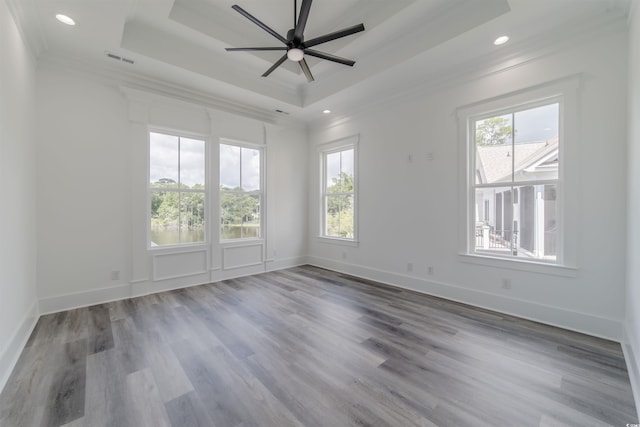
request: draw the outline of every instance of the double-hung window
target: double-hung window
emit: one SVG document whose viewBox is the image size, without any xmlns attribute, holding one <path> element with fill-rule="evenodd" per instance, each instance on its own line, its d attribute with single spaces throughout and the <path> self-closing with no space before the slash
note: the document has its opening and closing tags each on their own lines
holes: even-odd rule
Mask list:
<svg viewBox="0 0 640 427">
<path fill-rule="evenodd" d="M 205 182 L 205 140 L 154 132 L 149 132 L 149 174 L 150 220 L 149 238 L 151 247 L 205 242 L 206 187 Z"/>
<path fill-rule="evenodd" d="M 321 237 L 340 239 L 351 241 L 356 241 L 357 202 L 356 197 L 356 136 L 323 147 L 320 153 L 321 157 L 322 184 L 321 189 Z"/>
<path fill-rule="evenodd" d="M 220 232 L 221 240 L 254 239 L 262 237 L 262 221 L 261 208 L 263 204 L 263 148 L 241 144 L 225 140 L 220 146 Z"/>
<path fill-rule="evenodd" d="M 559 209 L 560 197 L 559 178 L 563 167 L 561 121 L 561 97 L 553 97 L 468 117 L 469 177 L 469 238 L 470 253 L 542 262 L 557 263 L 559 254 L 559 242 L 563 232 Z"/>
<path fill-rule="evenodd" d="M 508 93 L 461 107 L 457 110 L 460 141 L 460 205 L 459 216 L 461 227 L 459 243 L 462 262 L 568 276 L 574 276 L 576 269 L 580 223 L 576 220 L 580 215 L 579 184 L 580 186 L 578 93 L 581 83 L 581 75 L 574 75 Z"/>
</svg>

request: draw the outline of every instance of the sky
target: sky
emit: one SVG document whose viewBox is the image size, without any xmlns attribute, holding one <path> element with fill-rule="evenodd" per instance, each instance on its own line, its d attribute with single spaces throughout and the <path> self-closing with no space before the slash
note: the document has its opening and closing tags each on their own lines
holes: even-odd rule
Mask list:
<svg viewBox="0 0 640 427">
<path fill-rule="evenodd" d="M 354 150 L 352 149 L 342 151 L 328 154 L 326 157 L 327 166 L 326 164 L 327 173 L 326 174 L 327 186 L 331 186 L 333 182 L 332 178 L 339 178 L 341 172 L 345 172 L 350 175 L 354 175 Z"/>
<path fill-rule="evenodd" d="M 164 178 L 170 179 L 192 187 L 196 184 L 205 185 L 205 144 L 203 140 L 198 140 L 156 133 L 150 133 L 150 183 L 154 183 Z"/>
<path fill-rule="evenodd" d="M 205 185 L 205 141 L 151 132 L 150 137 L 150 183 L 155 183 L 162 179 L 170 179 L 192 187 L 196 184 Z M 224 144 L 220 144 L 220 184 L 229 188 L 241 187 L 246 191 L 260 190 L 260 150 L 256 149 Z"/>
<path fill-rule="evenodd" d="M 220 144 L 220 185 L 229 188 L 241 187 L 246 191 L 260 190 L 260 150 L 250 148 L 224 144 Z"/>
<path fill-rule="evenodd" d="M 556 103 L 517 112 L 514 114 L 515 128 L 515 143 L 522 143 L 538 141 L 545 141 L 559 135 L 559 105 Z M 499 116 L 511 120 L 511 114 Z"/>
</svg>

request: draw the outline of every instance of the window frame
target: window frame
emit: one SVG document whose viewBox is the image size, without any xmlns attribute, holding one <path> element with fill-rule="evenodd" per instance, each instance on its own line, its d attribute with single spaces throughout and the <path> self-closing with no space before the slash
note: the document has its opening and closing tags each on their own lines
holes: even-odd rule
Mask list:
<svg viewBox="0 0 640 427">
<path fill-rule="evenodd" d="M 217 195 L 218 195 L 217 204 L 217 226 L 218 240 L 221 245 L 234 244 L 246 242 L 251 242 L 264 241 L 266 232 L 265 226 L 266 210 L 266 144 L 255 143 L 227 138 L 220 138 L 217 145 L 217 152 L 218 166 L 217 170 L 218 174 L 217 180 L 218 184 Z M 225 191 L 226 193 L 241 194 L 257 194 L 259 198 L 260 214 L 259 233 L 259 237 L 243 237 L 232 239 L 223 239 L 221 217 L 221 206 L 223 190 L 221 189 L 220 176 L 221 167 L 220 166 L 220 145 L 226 145 L 255 150 L 260 151 L 260 189 L 248 192 L 241 192 Z M 242 180 L 242 163 L 240 163 L 240 180 Z"/>
<path fill-rule="evenodd" d="M 147 169 L 146 173 L 147 179 L 147 192 L 146 213 L 147 221 L 146 232 L 147 236 L 146 243 L 148 250 L 157 251 L 168 249 L 172 249 L 205 246 L 209 244 L 209 223 L 211 220 L 209 213 L 210 193 L 210 181 L 209 177 L 210 171 L 209 153 L 210 148 L 209 137 L 205 135 L 191 132 L 167 128 L 153 126 L 149 126 L 146 133 L 147 137 Z M 174 189 L 162 188 L 162 191 L 166 191 L 179 193 L 200 193 L 204 195 L 204 210 L 203 214 L 204 222 L 204 241 L 196 242 L 175 243 L 166 245 L 152 245 L 151 224 L 152 217 L 151 212 L 151 207 L 152 193 L 160 189 L 160 187 L 154 188 L 150 182 L 151 162 L 151 133 L 162 134 L 179 138 L 183 138 L 204 141 L 204 179 L 205 181 L 203 190 L 191 189 L 182 189 L 178 188 Z M 178 158 L 178 167 L 179 165 L 179 156 Z"/>
<path fill-rule="evenodd" d="M 567 221 L 567 218 L 575 218 L 579 208 L 576 192 L 579 181 L 579 165 L 577 145 L 578 123 L 577 97 L 581 79 L 581 74 L 568 77 L 474 103 L 457 109 L 458 125 L 459 129 L 460 167 L 459 251 L 460 261 L 483 265 L 568 276 L 575 276 L 578 229 L 577 221 Z M 475 121 L 550 104 L 559 103 L 559 152 L 558 177 L 555 181 L 556 187 L 557 220 L 559 231 L 557 237 L 557 252 L 555 262 L 541 259 L 499 255 L 475 250 L 475 195 L 476 183 L 475 164 L 476 158 Z M 508 182 L 500 185 L 506 187 L 517 187 L 516 183 Z"/>
<path fill-rule="evenodd" d="M 319 175 L 320 179 L 319 192 L 319 221 L 318 238 L 322 241 L 354 246 L 358 246 L 359 226 L 358 216 L 359 210 L 358 183 L 358 151 L 359 135 L 355 135 L 318 145 L 319 165 L 320 171 Z M 326 235 L 327 213 L 327 189 L 326 185 L 327 179 L 327 156 L 336 153 L 353 149 L 353 191 L 348 193 L 340 193 L 340 195 L 346 195 L 348 194 L 353 196 L 353 238 L 346 238 Z"/>
</svg>

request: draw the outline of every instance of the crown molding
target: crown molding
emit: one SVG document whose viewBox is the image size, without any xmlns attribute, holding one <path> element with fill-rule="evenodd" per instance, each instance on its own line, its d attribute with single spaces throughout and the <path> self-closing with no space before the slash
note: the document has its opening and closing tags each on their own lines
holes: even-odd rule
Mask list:
<svg viewBox="0 0 640 427">
<path fill-rule="evenodd" d="M 48 45 L 40 24 L 36 7 L 33 0 L 4 0 L 23 39 L 34 57 L 37 58 L 48 49 Z"/>
<path fill-rule="evenodd" d="M 118 88 L 127 87 L 140 92 L 144 92 L 157 97 L 163 97 L 197 106 L 218 110 L 275 125 L 290 125 L 299 124 L 297 120 L 290 117 L 281 115 L 274 111 L 263 109 L 225 98 L 219 97 L 212 93 L 207 93 L 170 82 L 142 75 L 125 69 L 70 57 L 59 53 L 54 56 L 46 52 L 39 58 L 39 66 L 43 69 L 49 67 L 84 76 Z"/>
<path fill-rule="evenodd" d="M 312 131 L 342 126 L 362 115 L 378 109 L 382 106 L 387 107 L 413 99 L 424 97 L 461 84 L 501 73 L 524 66 L 534 61 L 590 42 L 596 39 L 627 31 L 627 11 L 616 7 L 610 15 L 577 21 L 574 25 L 566 26 L 542 37 L 531 38 L 504 48 L 482 58 L 474 58 L 442 71 L 437 75 L 427 76 L 420 82 L 408 81 L 401 87 L 395 87 L 375 95 L 376 101 L 361 102 L 354 108 L 350 106 L 348 114 L 326 118 L 314 119 L 309 125 Z M 637 4 L 640 0 L 632 0 Z"/>
</svg>

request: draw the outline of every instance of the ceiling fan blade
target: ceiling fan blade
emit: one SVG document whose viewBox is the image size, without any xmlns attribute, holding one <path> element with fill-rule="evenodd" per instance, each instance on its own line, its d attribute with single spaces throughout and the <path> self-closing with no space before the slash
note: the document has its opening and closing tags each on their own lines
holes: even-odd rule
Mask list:
<svg viewBox="0 0 640 427">
<path fill-rule="evenodd" d="M 300 41 L 303 40 L 303 36 L 309 13 L 312 2 L 312 0 L 303 0 L 302 3 L 299 16 L 295 27 L 294 36 L 294 40 Z"/>
<path fill-rule="evenodd" d="M 303 58 L 299 63 L 301 68 L 305 75 L 308 81 L 309 82 L 313 82 L 314 78 L 307 64 L 305 59 Z"/>
<path fill-rule="evenodd" d="M 232 8 L 260 27 L 261 28 L 279 40 L 286 45 L 287 44 L 287 40 L 279 34 L 246 11 L 237 5 L 233 5 Z"/>
<path fill-rule="evenodd" d="M 251 47 L 229 48 L 225 48 L 226 51 L 278 51 L 287 50 L 287 49 L 286 45 L 281 47 Z"/>
<path fill-rule="evenodd" d="M 305 49 L 304 52 L 305 54 L 319 58 L 331 61 L 350 66 L 353 66 L 355 63 L 355 61 L 344 58 L 318 51 L 310 49 Z"/>
<path fill-rule="evenodd" d="M 269 75 L 277 68 L 283 63 L 287 60 L 287 55 L 285 54 L 265 72 L 262 76 L 262 77 L 266 77 Z"/>
<path fill-rule="evenodd" d="M 363 23 L 354 26 L 322 36 L 304 42 L 304 47 L 310 47 L 337 39 L 357 33 L 365 30 Z"/>
</svg>

